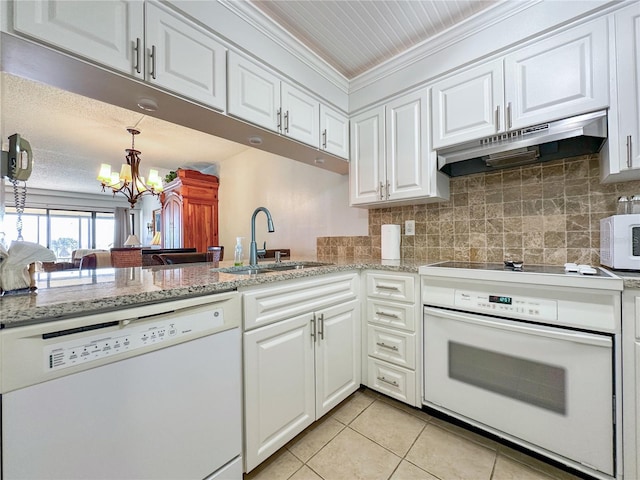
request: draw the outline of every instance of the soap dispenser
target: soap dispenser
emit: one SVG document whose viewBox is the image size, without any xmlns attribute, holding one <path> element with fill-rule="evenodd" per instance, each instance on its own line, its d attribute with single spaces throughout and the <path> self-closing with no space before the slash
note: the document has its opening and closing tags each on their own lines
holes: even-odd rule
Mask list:
<svg viewBox="0 0 640 480">
<path fill-rule="evenodd" d="M 235 247 L 234 258 L 234 266 L 242 266 L 243 264 L 243 252 L 242 241 L 243 237 L 237 237 L 236 240 L 237 242 Z"/>
</svg>

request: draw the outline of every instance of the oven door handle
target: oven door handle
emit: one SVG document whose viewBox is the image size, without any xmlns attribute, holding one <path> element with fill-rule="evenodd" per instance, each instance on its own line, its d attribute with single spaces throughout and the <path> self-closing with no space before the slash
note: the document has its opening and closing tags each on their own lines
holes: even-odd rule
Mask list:
<svg viewBox="0 0 640 480">
<path fill-rule="evenodd" d="M 458 321 L 525 334 L 529 334 L 578 343 L 610 348 L 612 348 L 612 340 L 609 336 L 593 334 L 556 327 L 551 327 L 540 325 L 525 324 L 515 320 L 505 320 L 492 317 L 481 317 L 477 315 L 450 311 L 426 306 L 424 307 L 425 321 L 425 330 L 429 315 L 438 317 L 449 320 Z"/>
</svg>

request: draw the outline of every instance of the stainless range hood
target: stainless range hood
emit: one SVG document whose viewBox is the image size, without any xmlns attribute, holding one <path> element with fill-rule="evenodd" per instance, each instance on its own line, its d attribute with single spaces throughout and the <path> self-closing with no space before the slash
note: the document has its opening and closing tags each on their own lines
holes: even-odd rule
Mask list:
<svg viewBox="0 0 640 480">
<path fill-rule="evenodd" d="M 512 131 L 438 150 L 438 169 L 451 177 L 497 170 L 581 155 L 596 153 L 600 150 L 607 137 L 607 111 L 599 111 Z"/>
</svg>

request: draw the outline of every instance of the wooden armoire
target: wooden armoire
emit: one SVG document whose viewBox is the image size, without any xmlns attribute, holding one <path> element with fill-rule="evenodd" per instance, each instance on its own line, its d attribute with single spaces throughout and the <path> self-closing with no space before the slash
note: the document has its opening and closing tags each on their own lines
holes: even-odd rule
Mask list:
<svg viewBox="0 0 640 480">
<path fill-rule="evenodd" d="M 198 252 L 206 252 L 208 246 L 219 245 L 218 226 L 218 193 L 219 181 L 218 177 L 201 173 L 197 171 L 179 169 L 177 178 L 165 186 L 160 198 L 162 205 L 162 230 L 163 248 L 188 248 L 195 247 Z"/>
</svg>

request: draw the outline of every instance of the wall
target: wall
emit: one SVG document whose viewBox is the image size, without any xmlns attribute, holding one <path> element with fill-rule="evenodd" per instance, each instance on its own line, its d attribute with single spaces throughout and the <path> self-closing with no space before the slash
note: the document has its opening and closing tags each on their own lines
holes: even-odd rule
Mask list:
<svg viewBox="0 0 640 480">
<path fill-rule="evenodd" d="M 268 248 L 290 248 L 294 257 L 316 257 L 316 237 L 323 235 L 367 235 L 368 211 L 349 207 L 348 176 L 343 176 L 258 150 L 249 150 L 219 163 L 220 169 L 219 208 L 220 216 L 219 223 L 220 243 L 228 250 L 225 259 L 229 259 L 237 236 L 244 236 L 245 259 L 248 258 L 251 217 L 256 207 L 263 206 L 268 208 L 273 217 L 275 233 L 267 234 L 266 217 L 261 212 L 256 218 L 256 237 L 259 247 L 265 240 Z"/>
<path fill-rule="evenodd" d="M 622 195 L 629 196 L 640 193 L 640 181 L 602 185 L 599 180 L 599 157 L 594 155 L 501 171 L 496 173 L 471 175 L 451 179 L 451 201 L 435 204 L 375 209 L 369 210 L 369 236 L 318 238 L 318 258 L 346 257 L 380 259 L 380 231 L 382 223 L 402 224 L 401 255 L 403 259 L 427 263 L 445 260 L 484 262 L 501 262 L 505 259 L 522 260 L 526 263 L 560 265 L 569 262 L 599 264 L 599 220 L 615 213 L 617 199 Z M 404 220 L 416 220 L 416 236 L 404 236 Z"/>
</svg>

